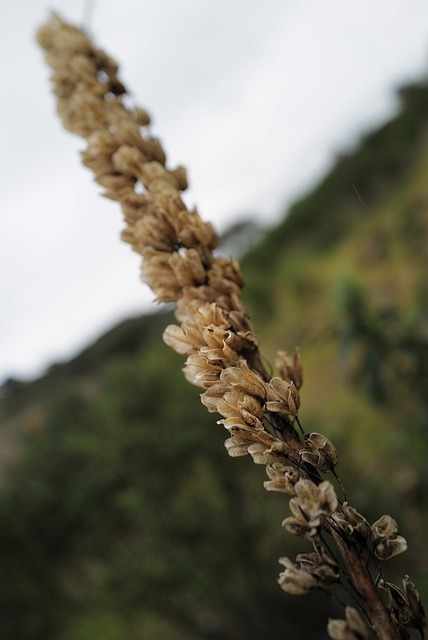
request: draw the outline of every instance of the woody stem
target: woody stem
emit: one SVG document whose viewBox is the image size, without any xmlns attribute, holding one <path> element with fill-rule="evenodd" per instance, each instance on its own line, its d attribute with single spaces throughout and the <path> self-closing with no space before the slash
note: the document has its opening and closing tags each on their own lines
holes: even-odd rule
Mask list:
<svg viewBox="0 0 428 640">
<path fill-rule="evenodd" d="M 328 524 L 329 529 L 351 578 L 353 584 L 356 590 L 363 599 L 373 629 L 378 640 L 400 640 L 398 633 L 385 606 L 380 597 L 375 587 L 367 566 L 358 550 L 354 545 L 343 538 L 340 533 L 335 530 L 335 528 Z"/>
</svg>

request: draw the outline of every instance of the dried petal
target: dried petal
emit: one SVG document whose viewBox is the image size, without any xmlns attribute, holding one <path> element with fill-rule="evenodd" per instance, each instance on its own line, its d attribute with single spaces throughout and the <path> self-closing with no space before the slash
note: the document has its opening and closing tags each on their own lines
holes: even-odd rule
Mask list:
<svg viewBox="0 0 428 640">
<path fill-rule="evenodd" d="M 194 346 L 189 342 L 187 337 L 185 333 L 182 328 L 176 325 L 168 325 L 163 334 L 163 339 L 166 344 L 175 350 L 179 354 L 188 356 L 197 352 Z"/>
<path fill-rule="evenodd" d="M 248 448 L 252 441 L 245 440 L 244 438 L 233 436 L 225 441 L 225 446 L 230 457 L 236 457 L 243 456 L 248 454 Z"/>
</svg>

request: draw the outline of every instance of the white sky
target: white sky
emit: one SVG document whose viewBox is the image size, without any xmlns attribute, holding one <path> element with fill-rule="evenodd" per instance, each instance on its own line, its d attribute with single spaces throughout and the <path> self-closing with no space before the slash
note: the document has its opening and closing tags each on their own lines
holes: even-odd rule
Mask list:
<svg viewBox="0 0 428 640">
<path fill-rule="evenodd" d="M 428 71 L 428 3 L 424 0 L 157 0 L 150 3 L 136 0 L 97 0 L 89 24 L 98 44 L 121 63 L 122 77 L 138 103 L 153 115 L 153 133 L 161 138 L 171 166 L 185 164 L 192 185 L 184 199 L 221 230 L 237 220 L 251 215 L 264 225 L 278 220 L 287 205 L 326 171 L 337 153 L 356 142 L 359 135 L 395 111 L 394 88 Z M 122 224 L 119 206 L 98 196 L 100 189 L 78 159 L 84 142 L 61 128 L 48 82 L 49 73 L 34 40 L 34 32 L 52 7 L 68 20 L 81 24 L 86 9 L 84 0 L 18 0 L 0 5 L 3 89 L 0 128 L 3 151 L 0 155 L 0 381 L 8 376 L 28 377 L 41 373 L 49 363 L 70 357 L 117 321 L 150 308 L 151 293 L 139 281 L 139 257 L 118 239 Z"/>
</svg>

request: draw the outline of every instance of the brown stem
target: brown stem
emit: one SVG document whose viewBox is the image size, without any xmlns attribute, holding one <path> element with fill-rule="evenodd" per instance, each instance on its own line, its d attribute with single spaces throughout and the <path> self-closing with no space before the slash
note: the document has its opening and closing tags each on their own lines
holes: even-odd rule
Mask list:
<svg viewBox="0 0 428 640">
<path fill-rule="evenodd" d="M 346 566 L 355 588 L 361 596 L 363 600 L 374 631 L 378 640 L 400 640 L 400 637 L 392 621 L 390 616 L 375 587 L 371 576 L 366 565 L 357 548 L 345 540 L 332 526 L 328 525 L 331 534 Z"/>
</svg>

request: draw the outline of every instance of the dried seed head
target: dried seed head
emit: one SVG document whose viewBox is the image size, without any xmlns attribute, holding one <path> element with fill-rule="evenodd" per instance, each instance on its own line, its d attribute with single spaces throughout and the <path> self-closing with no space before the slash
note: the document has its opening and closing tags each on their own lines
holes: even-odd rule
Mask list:
<svg viewBox="0 0 428 640">
<path fill-rule="evenodd" d="M 295 485 L 299 478 L 298 472 L 293 467 L 284 465 L 275 461 L 272 465 L 268 465 L 266 469 L 267 474 L 270 480 L 263 483 L 265 488 L 267 491 L 275 491 L 288 494 L 289 495 L 294 495 L 295 491 Z"/>
<path fill-rule="evenodd" d="M 300 405 L 300 399 L 299 394 L 294 383 L 287 382 L 275 376 L 266 387 L 267 391 L 267 399 L 266 410 L 273 412 L 277 412 L 284 415 L 290 415 L 297 416 Z"/>
<path fill-rule="evenodd" d="M 303 383 L 303 374 L 299 348 L 297 346 L 292 356 L 287 351 L 278 351 L 275 360 L 276 367 L 278 368 L 281 378 L 288 382 L 293 382 L 298 390 L 300 389 Z"/>
<path fill-rule="evenodd" d="M 243 456 L 248 454 L 248 448 L 251 442 L 243 438 L 235 436 L 231 436 L 228 440 L 225 441 L 225 446 L 229 456 L 234 457 L 238 457 Z"/>
<path fill-rule="evenodd" d="M 407 543 L 404 537 L 398 535 L 398 526 L 395 520 L 390 515 L 384 515 L 371 526 L 371 537 L 374 547 L 375 555 L 381 560 L 387 560 L 407 550 Z"/>
<path fill-rule="evenodd" d="M 308 519 L 313 522 L 319 522 L 325 516 L 329 516 L 337 509 L 337 498 L 332 484 L 328 481 L 324 481 L 317 486 L 312 481 L 304 479 L 299 481 L 296 485 L 296 491 L 299 507 Z"/>
<path fill-rule="evenodd" d="M 348 502 L 344 502 L 342 507 L 343 511 L 343 514 L 352 527 L 355 532 L 363 537 L 363 538 L 368 539 L 370 532 L 370 526 L 367 520 L 354 508 L 349 506 Z"/>
<path fill-rule="evenodd" d="M 317 546 L 317 551 L 314 553 L 299 553 L 296 559 L 298 567 L 306 571 L 315 577 L 321 586 L 327 587 L 336 582 L 340 579 L 340 570 L 338 564 L 327 555 L 323 546 Z"/>
<path fill-rule="evenodd" d="M 253 442 L 258 442 L 257 434 L 264 431 L 262 423 L 250 425 L 245 422 L 243 418 L 239 417 L 234 417 L 232 418 L 227 418 L 217 421 L 217 424 L 221 424 L 234 436 L 238 436 Z"/>
<path fill-rule="evenodd" d="M 197 349 L 190 343 L 183 328 L 176 325 L 168 325 L 164 331 L 163 335 L 163 339 L 166 344 L 175 350 L 178 354 L 189 356 L 189 355 L 197 353 Z"/>
<path fill-rule="evenodd" d="M 181 289 L 173 270 L 169 263 L 170 254 L 166 252 L 156 250 L 151 247 L 146 247 L 143 251 L 145 259 L 141 267 L 141 277 L 142 281 L 148 284 L 156 294 L 156 300 L 159 302 L 171 302 L 177 300 L 180 294 Z"/>
<path fill-rule="evenodd" d="M 198 252 L 194 249 L 184 249 L 184 257 L 177 252 L 172 252 L 169 256 L 168 262 L 176 277 L 177 281 L 181 288 L 191 285 L 199 285 L 204 283 L 206 276 L 206 272 Z"/>
<path fill-rule="evenodd" d="M 397 625 L 409 626 L 418 629 L 423 636 L 422 630 L 426 625 L 426 620 L 424 608 L 421 602 L 420 596 L 414 584 L 410 581 L 408 576 L 403 577 L 404 592 L 395 585 L 384 580 L 379 580 L 379 587 L 387 591 L 389 598 L 389 608 L 393 618 Z"/>
<path fill-rule="evenodd" d="M 327 629 L 330 636 L 334 640 L 368 640 L 370 637 L 370 631 L 366 624 L 356 609 L 352 607 L 346 607 L 346 620 L 329 620 Z"/>
<path fill-rule="evenodd" d="M 176 225 L 177 234 L 183 246 L 190 247 L 199 248 L 203 246 L 211 250 L 215 249 L 218 244 L 218 238 L 211 224 L 202 222 L 196 210 L 190 212 L 183 208 L 177 217 L 175 227 Z"/>
<path fill-rule="evenodd" d="M 302 595 L 308 593 L 319 586 L 316 578 L 304 570 L 300 569 L 286 557 L 284 557 L 279 559 L 279 563 L 283 565 L 285 569 L 280 573 L 278 581 L 281 588 L 288 593 L 294 595 Z"/>
<path fill-rule="evenodd" d="M 209 361 L 206 358 L 199 354 L 192 354 L 187 359 L 183 370 L 185 377 L 190 383 L 203 388 L 208 388 L 219 381 L 221 372 L 223 368 L 221 364 L 217 364 Z"/>
<path fill-rule="evenodd" d="M 332 518 L 337 525 L 348 535 L 358 535 L 367 540 L 370 538 L 370 525 L 367 520 L 352 507 L 350 507 L 346 501 L 342 504 L 343 513 L 333 513 Z"/>
<path fill-rule="evenodd" d="M 262 380 L 259 375 L 251 370 L 248 366 L 245 360 L 241 359 L 238 367 L 229 367 L 223 371 L 221 377 L 222 381 L 235 388 L 249 395 L 263 399 L 266 397 L 266 391 Z"/>
<path fill-rule="evenodd" d="M 237 364 L 240 359 L 240 351 L 242 347 L 242 340 L 230 330 L 226 331 L 218 327 L 209 326 L 202 331 L 202 335 L 208 346 L 202 347 L 199 352 L 211 361 L 223 362 L 227 364 Z"/>
<path fill-rule="evenodd" d="M 144 248 L 148 246 L 160 251 L 173 251 L 176 240 L 176 235 L 173 227 L 162 213 L 156 210 L 150 212 L 150 204 L 147 202 L 146 211 L 142 217 L 134 221 L 128 228 L 133 234 L 132 244 L 134 249 L 141 253 Z"/>
<path fill-rule="evenodd" d="M 331 471 L 335 467 L 338 462 L 338 455 L 336 450 L 330 440 L 321 434 L 314 432 L 309 435 L 305 440 L 307 449 L 302 449 L 300 453 L 302 460 L 312 465 L 324 473 Z"/>
<path fill-rule="evenodd" d="M 283 464 L 290 451 L 288 445 L 277 438 L 270 446 L 262 442 L 253 443 L 249 446 L 248 451 L 256 464 L 272 465 L 275 464 Z"/>
<path fill-rule="evenodd" d="M 226 418 L 242 417 L 250 426 L 261 424 L 261 420 L 263 417 L 263 409 L 257 400 L 251 396 L 235 391 L 227 391 L 217 402 L 217 411 Z"/>
<path fill-rule="evenodd" d="M 409 580 L 409 576 L 405 575 L 403 579 L 403 583 L 409 606 L 412 616 L 413 626 L 420 630 L 427 626 L 425 611 L 418 591 L 413 583 Z"/>
<path fill-rule="evenodd" d="M 285 519 L 282 524 L 290 532 L 296 535 L 312 540 L 318 539 L 319 535 L 319 529 L 322 525 L 325 517 L 329 516 L 334 512 L 337 507 L 337 498 L 332 484 L 327 481 L 322 482 L 319 486 L 306 479 L 302 479 L 297 482 L 295 486 L 297 497 L 290 500 L 289 506 L 293 516 Z"/>
<path fill-rule="evenodd" d="M 209 387 L 205 393 L 201 395 L 201 402 L 208 408 L 209 412 L 218 412 L 217 406 L 219 401 L 230 391 L 230 387 L 221 381 L 219 381 Z"/>
</svg>

